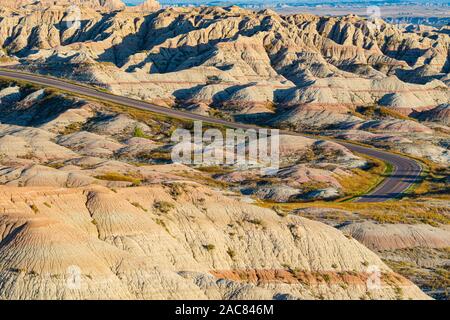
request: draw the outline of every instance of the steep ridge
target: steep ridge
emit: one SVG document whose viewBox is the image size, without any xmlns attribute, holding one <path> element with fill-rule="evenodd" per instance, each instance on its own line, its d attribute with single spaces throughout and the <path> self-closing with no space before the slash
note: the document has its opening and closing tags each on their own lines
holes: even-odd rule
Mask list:
<svg viewBox="0 0 450 320">
<path fill-rule="evenodd" d="M 335 143 L 300 137 L 281 135 L 280 140 L 280 154 L 283 167 L 278 176 L 265 177 L 256 170 L 228 168 L 219 174 L 203 172 L 194 167 L 169 163 L 163 153 L 171 150 L 170 131 L 182 125 L 174 119 L 160 118 L 87 101 L 51 91 L 3 83 L 0 92 L 0 213 L 0 298 L 7 299 L 189 299 L 199 298 L 230 299 L 277 299 L 296 298 L 319 299 L 427 299 L 426 295 L 409 281 L 395 273 L 373 253 L 355 240 L 324 224 L 255 205 L 252 199 L 239 193 L 239 188 L 256 189 L 255 197 L 284 201 L 310 193 L 316 183 L 340 188 L 338 178 L 355 176 L 354 168 L 364 168 L 369 162 L 354 155 L 346 148 Z M 382 286 L 373 291 L 367 284 L 373 277 L 372 268 L 380 268 Z M 267 182 L 250 186 L 249 181 Z"/>
<path fill-rule="evenodd" d="M 87 10 L 81 12 L 82 23 L 77 30 L 65 23 L 71 20 L 64 8 L 43 12 L 38 11 L 23 17 L 6 12 L 2 13 L 0 45 L 12 56 L 20 57 L 20 66 L 27 69 L 80 80 L 100 85 L 116 93 L 172 105 L 186 106 L 195 103 L 203 103 L 232 114 L 257 114 L 284 113 L 292 109 L 316 106 L 332 110 L 333 115 L 340 117 L 332 108 L 340 108 L 345 113 L 361 105 L 379 104 L 406 115 L 430 109 L 449 101 L 449 93 L 445 77 L 448 72 L 449 36 L 436 30 L 428 33 L 410 33 L 380 20 L 371 21 L 354 16 L 338 17 L 320 17 L 303 14 L 283 16 L 269 10 L 254 12 L 234 7 L 204 7 L 200 8 L 169 8 L 152 13 L 143 13 L 138 10 L 126 10 L 109 15 Z M 408 83 L 417 78 L 423 79 L 424 83 Z"/>
<path fill-rule="evenodd" d="M 256 207 L 225 197 L 214 191 L 196 184 L 168 185 L 120 189 L 115 192 L 101 187 L 82 189 L 0 187 L 0 199 L 4 209 L 0 215 L 0 273 L 2 281 L 0 297 L 4 299 L 118 299 L 184 299 L 203 298 L 226 299 L 269 299 L 287 297 L 296 298 L 357 299 L 365 297 L 389 299 L 423 299 L 428 297 L 406 279 L 394 273 L 373 253 L 353 239 L 347 238 L 337 230 L 320 223 L 297 217 L 280 217 L 273 211 Z M 367 292 L 366 282 L 370 274 L 365 266 L 377 266 L 382 273 L 381 288 Z M 168 203 L 168 210 L 162 210 L 158 203 Z M 73 286 L 69 285 L 74 271 L 77 276 Z"/>
<path fill-rule="evenodd" d="M 7 8 L 20 9 L 33 9 L 53 7 L 58 7 L 78 6 L 84 8 L 88 8 L 107 11 L 122 10 L 125 8 L 125 4 L 120 0 L 55 0 L 4 0 L 1 5 Z"/>
</svg>

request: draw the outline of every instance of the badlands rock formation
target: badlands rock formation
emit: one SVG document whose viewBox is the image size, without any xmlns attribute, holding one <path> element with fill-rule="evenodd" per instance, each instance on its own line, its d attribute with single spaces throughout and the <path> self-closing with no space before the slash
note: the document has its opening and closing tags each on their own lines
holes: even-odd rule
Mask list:
<svg viewBox="0 0 450 320">
<path fill-rule="evenodd" d="M 373 205 L 367 208 L 361 207 L 350 211 L 335 208 L 307 207 L 297 210 L 295 213 L 301 216 L 320 221 L 337 228 L 347 235 L 357 240 L 378 254 L 387 264 L 419 285 L 422 290 L 437 299 L 448 300 L 448 275 L 445 271 L 448 267 L 450 261 L 449 256 L 450 236 L 447 219 L 450 211 L 449 202 L 445 200 L 440 201 L 429 199 L 414 202 L 408 201 L 397 203 L 392 203 L 392 208 L 387 204 Z M 436 218 L 440 216 L 441 220 L 432 222 L 428 220 L 428 224 L 424 224 L 427 210 Z M 401 207 L 405 206 L 406 210 Z"/>
<path fill-rule="evenodd" d="M 33 9 L 40 8 L 57 7 L 61 7 L 78 6 L 82 8 L 88 8 L 106 11 L 122 10 L 125 8 L 125 4 L 120 0 L 37 0 L 4 0 L 2 2 L 2 6 L 7 8 L 22 9 Z"/>
<path fill-rule="evenodd" d="M 341 228 L 344 232 L 351 235 L 356 239 L 363 243 L 369 248 L 380 251 L 385 250 L 390 250 L 419 247 L 424 248 L 446 248 L 450 247 L 450 232 L 447 230 L 440 229 L 427 225 L 408 225 L 376 224 L 368 222 L 347 225 Z"/>
<path fill-rule="evenodd" d="M 341 232 L 320 223 L 297 217 L 282 218 L 271 210 L 263 209 L 227 198 L 214 191 L 196 184 L 183 184 L 180 191 L 174 192 L 175 185 L 158 185 L 147 187 L 121 189 L 114 192 L 103 187 L 92 187 L 85 189 L 0 187 L 0 195 L 4 209 L 0 215 L 0 273 L 2 281 L 0 297 L 4 299 L 132 299 L 185 299 L 202 298 L 225 299 L 269 299 L 286 297 L 310 299 L 408 298 L 421 299 L 428 297 L 406 279 L 392 272 L 378 257 L 355 240 L 346 238 Z M 382 273 L 382 286 L 380 290 L 366 291 L 367 265 L 377 265 Z"/>
<path fill-rule="evenodd" d="M 218 189 L 221 185 L 207 174 L 190 167 L 158 161 L 170 142 L 165 134 L 178 124 L 176 120 L 158 119 L 128 110 L 122 110 L 62 95 L 51 91 L 2 83 L 0 111 L 0 299 L 287 299 L 428 299 L 427 295 L 407 279 L 394 272 L 373 252 L 335 228 L 297 216 L 283 216 L 273 210 L 246 203 L 239 194 Z M 289 167 L 280 174 L 300 189 L 302 184 L 327 175 L 331 184 L 336 184 L 335 176 L 352 173 L 337 162 L 334 175 L 326 169 L 315 169 L 296 164 L 311 147 L 326 151 L 327 158 L 316 159 L 317 165 L 345 159 L 357 166 L 360 159 L 338 145 L 305 138 L 283 137 L 281 141 L 283 162 Z M 368 290 L 367 281 L 371 275 L 369 266 L 377 266 L 381 272 L 381 289 Z"/>
<path fill-rule="evenodd" d="M 0 184 L 0 294 L 0 298 L 138 298 L 142 299 L 207 298 L 226 299 L 263 298 L 353 298 L 428 298 L 416 286 L 390 269 L 381 259 L 425 289 L 437 282 L 429 277 L 429 266 L 440 277 L 448 264 L 448 205 L 427 206 L 429 199 L 403 204 L 413 212 L 399 218 L 394 205 L 388 213 L 361 207 L 351 211 L 325 209 L 314 204 L 304 212 L 310 220 L 290 214 L 301 211 L 281 209 L 282 203 L 343 197 L 346 193 L 345 184 L 363 178 L 373 163 L 334 143 L 310 138 L 282 136 L 280 145 L 282 168 L 275 176 L 264 176 L 258 168 L 243 170 L 235 167 L 199 168 L 170 163 L 170 132 L 187 124 L 176 120 L 152 117 L 137 111 L 66 96 L 57 92 L 1 81 L 0 86 Z M 291 130 L 309 130 L 425 158 L 443 166 L 426 183 L 442 183 L 450 160 L 448 119 L 449 89 L 449 34 L 443 30 L 406 30 L 379 20 L 372 21 L 354 16 L 322 17 L 307 14 L 281 15 L 269 10 L 254 12 L 235 7 L 161 8 L 153 1 L 124 9 L 121 1 L 70 1 L 82 9 L 74 11 L 62 0 L 55 7 L 23 1 L 7 2 L 0 11 L 0 61 L 9 67 L 81 81 L 116 93 L 210 116 L 261 123 Z M 382 271 L 382 290 L 367 291 L 367 267 L 377 265 Z M 418 267 L 426 276 L 408 273 Z M 445 287 L 445 279 L 439 278 L 439 288 Z M 443 193 L 430 187 L 430 195 Z"/>
<path fill-rule="evenodd" d="M 18 16 L 8 11 L 2 13 L 0 45 L 11 55 L 19 56 L 22 67 L 101 85 L 117 93 L 159 102 L 189 104 L 201 102 L 233 114 L 261 114 L 277 112 L 283 114 L 297 109 L 309 111 L 311 107 L 329 111 L 335 117 L 334 122 L 346 121 L 338 118 L 357 106 L 379 104 L 404 114 L 426 110 L 448 102 L 449 94 L 445 81 L 448 70 L 449 35 L 440 32 L 409 33 L 382 21 L 370 21 L 354 16 L 340 17 L 319 17 L 305 14 L 283 16 L 270 11 L 253 12 L 233 7 L 204 7 L 200 8 L 170 8 L 150 14 L 128 9 L 111 15 L 86 10 L 82 12 L 82 24 L 76 30 L 63 23 L 69 19 L 63 8 L 49 12 L 36 11 L 26 16 Z M 427 69 L 427 81 L 420 85 L 408 79 L 417 77 Z M 157 7 L 151 0 L 140 7 Z"/>
<path fill-rule="evenodd" d="M 436 122 L 441 123 L 445 125 L 450 125 L 450 104 L 446 103 L 448 104 L 443 104 L 436 107 L 427 111 L 419 113 L 415 116 L 419 119 L 425 121 Z"/>
<path fill-rule="evenodd" d="M 160 9 L 160 4 L 155 0 L 144 0 L 143 2 L 135 6 L 126 8 L 126 10 L 131 11 L 146 13 L 152 12 L 157 10 Z"/>
<path fill-rule="evenodd" d="M 68 78 L 103 87 L 115 93 L 149 101 L 169 107 L 181 108 L 211 116 L 261 123 L 293 130 L 360 130 L 398 135 L 395 139 L 411 139 L 413 146 L 403 147 L 391 142 L 387 147 L 416 156 L 419 152 L 413 148 L 427 140 L 427 148 L 434 151 L 423 155 L 433 161 L 448 164 L 448 154 L 440 148 L 445 137 L 426 138 L 435 133 L 425 122 L 430 121 L 447 124 L 446 107 L 450 101 L 449 78 L 449 34 L 444 30 L 408 31 L 380 20 L 372 21 L 355 16 L 333 17 L 320 17 L 307 14 L 281 15 L 269 10 L 255 12 L 233 7 L 168 8 L 157 11 L 158 5 L 152 1 L 146 1 L 143 5 L 108 14 L 88 8 L 81 10 L 78 24 L 73 12 L 63 6 L 29 12 L 4 10 L 0 14 L 0 45 L 4 51 L 2 59 L 9 64 L 15 61 L 16 68 Z M 423 124 L 415 123 L 412 118 L 419 119 Z M 365 143 L 380 144 L 370 139 Z"/>
<path fill-rule="evenodd" d="M 6 184 L 28 186 L 33 185 L 72 186 L 81 186 L 94 183 L 111 186 L 116 185 L 132 185 L 134 181 L 102 181 L 96 178 L 110 172 L 125 174 L 132 172 L 148 183 L 161 180 L 167 176 L 162 173 L 155 175 L 155 171 L 149 166 L 134 166 L 114 160 L 124 160 L 139 163 L 156 164 L 158 153 L 164 164 L 170 160 L 170 152 L 173 145 L 163 133 L 172 131 L 173 124 L 150 121 L 145 122 L 139 121 L 125 114 L 108 111 L 100 104 L 67 97 L 47 90 L 5 85 L 4 89 L 0 87 L 0 122 L 0 152 L 3 156 L 5 165 L 2 169 L 1 181 Z M 343 177 L 353 176 L 353 169 L 366 167 L 367 161 L 353 154 L 347 149 L 335 143 L 300 137 L 280 135 L 280 158 L 283 169 L 274 176 L 267 176 L 262 173 L 258 164 L 248 170 L 227 167 L 213 175 L 214 179 L 230 185 L 234 190 L 255 195 L 268 200 L 288 200 L 290 196 L 300 198 L 310 192 L 312 186 L 329 187 L 335 188 L 339 194 L 344 193 L 338 180 Z M 291 194 L 285 195 L 280 186 L 290 186 Z M 281 190 L 267 194 L 264 190 Z M 42 163 L 50 164 L 50 168 L 42 166 Z M 198 170 L 195 174 L 203 176 Z M 260 182 L 257 186 L 254 181 Z"/>
</svg>

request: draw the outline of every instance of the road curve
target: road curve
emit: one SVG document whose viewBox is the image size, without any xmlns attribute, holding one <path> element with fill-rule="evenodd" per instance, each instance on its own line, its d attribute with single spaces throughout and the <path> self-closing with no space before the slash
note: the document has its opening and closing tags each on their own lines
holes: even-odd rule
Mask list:
<svg viewBox="0 0 450 320">
<path fill-rule="evenodd" d="M 384 179 L 377 187 L 368 193 L 353 201 L 355 202 L 382 202 L 393 199 L 401 198 L 410 187 L 419 180 L 422 170 L 421 165 L 416 161 L 407 157 L 372 148 L 362 146 L 344 142 L 338 142 L 352 151 L 367 155 L 379 159 L 392 165 L 392 171 L 389 176 Z"/>
<path fill-rule="evenodd" d="M 200 115 L 184 111 L 171 109 L 155 105 L 150 103 L 108 93 L 96 89 L 82 84 L 77 84 L 59 79 L 47 77 L 39 75 L 9 70 L 0 69 L 0 77 L 32 83 L 42 86 L 50 87 L 104 101 L 145 110 L 165 115 L 171 117 L 203 121 L 210 123 L 217 124 L 239 129 L 256 129 L 261 128 L 255 125 L 232 122 Z M 376 188 L 367 194 L 355 200 L 355 202 L 382 202 L 393 199 L 400 198 L 411 185 L 418 181 L 421 173 L 421 167 L 418 162 L 412 159 L 402 156 L 377 149 L 339 141 L 339 143 L 352 151 L 376 158 L 391 164 L 393 168 L 392 174 L 384 179 L 382 183 Z M 292 132 L 282 131 L 283 134 L 302 136 L 302 134 Z M 330 139 L 323 137 L 318 137 L 322 139 Z"/>
</svg>

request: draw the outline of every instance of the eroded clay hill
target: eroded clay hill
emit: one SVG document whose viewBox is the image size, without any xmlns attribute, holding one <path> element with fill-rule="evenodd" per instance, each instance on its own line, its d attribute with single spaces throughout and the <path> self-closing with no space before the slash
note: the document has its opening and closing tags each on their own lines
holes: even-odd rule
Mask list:
<svg viewBox="0 0 450 320">
<path fill-rule="evenodd" d="M 0 12 L 0 61 L 10 67 L 67 78 L 99 86 L 115 93 L 149 101 L 169 107 L 180 108 L 210 116 L 258 123 L 296 131 L 312 130 L 316 131 L 335 130 L 337 136 L 395 150 L 446 165 L 450 162 L 450 155 L 447 147 L 449 115 L 449 35 L 445 29 L 414 30 L 389 24 L 381 20 L 369 20 L 354 16 L 336 17 L 320 17 L 306 14 L 280 15 L 269 10 L 255 12 L 233 7 L 170 8 L 160 9 L 154 1 L 147 1 L 140 7 L 132 7 L 107 13 L 84 6 L 79 15 L 65 6 L 51 6 L 44 10 L 4 9 Z"/>
<path fill-rule="evenodd" d="M 0 297 L 4 299 L 191 299 L 202 298 L 225 299 L 280 299 L 295 298 L 318 299 L 355 299 L 366 298 L 401 299 L 422 299 L 428 297 L 409 281 L 390 270 L 377 256 L 354 239 L 344 236 L 340 231 L 320 223 L 298 217 L 281 217 L 271 210 L 263 209 L 234 200 L 201 185 L 188 183 L 159 185 L 112 190 L 99 186 L 84 189 L 0 187 L 0 198 L 2 209 L 0 216 Z M 381 289 L 367 291 L 368 266 L 379 266 L 382 276 Z M 71 279 L 75 269 L 77 280 Z"/>
<path fill-rule="evenodd" d="M 301 198 L 315 191 L 317 195 L 327 192 L 341 193 L 340 179 L 356 177 L 368 162 L 335 143 L 300 137 L 282 136 L 280 142 L 283 168 L 277 177 L 258 176 L 259 171 L 228 168 L 222 172 L 203 172 L 198 168 L 169 163 L 171 142 L 167 134 L 184 123 L 114 106 L 107 106 L 47 90 L 3 82 L 0 89 L 0 299 L 193 299 L 200 298 L 223 299 L 366 299 L 371 298 L 394 299 L 424 299 L 428 297 L 420 289 L 385 265 L 378 256 L 355 239 L 330 226 L 304 218 L 254 205 L 255 200 L 240 193 L 241 188 L 254 190 L 253 197 L 285 202 L 292 197 Z M 381 288 L 373 290 L 367 284 L 374 275 L 374 266 L 381 271 Z"/>
<path fill-rule="evenodd" d="M 2 7 L 6 8 L 15 9 L 26 10 L 45 9 L 51 6 L 56 7 L 61 7 L 78 6 L 84 8 L 82 9 L 88 8 L 101 11 L 108 12 L 117 10 L 121 10 L 125 9 L 125 4 L 120 0 L 37 0 L 39 1 L 31 0 L 2 0 Z"/>
<path fill-rule="evenodd" d="M 283 117 L 293 112 L 318 117 L 319 112 L 328 112 L 332 123 L 352 122 L 355 126 L 359 119 L 348 119 L 346 114 L 357 106 L 379 104 L 405 115 L 434 108 L 449 102 L 448 78 L 449 66 L 449 35 L 444 31 L 409 32 L 379 20 L 371 21 L 354 16 L 338 17 L 321 17 L 304 14 L 283 16 L 269 10 L 254 12 L 235 7 L 169 8 L 151 12 L 139 10 L 123 10 L 108 14 L 86 9 L 81 11 L 81 25 L 74 27 L 74 14 L 63 7 L 50 7 L 49 10 L 36 10 L 26 15 L 18 11 L 2 10 L 0 44 L 11 58 L 30 70 L 71 78 L 105 87 L 117 93 L 171 105 L 177 104 L 185 107 L 201 103 L 200 111 L 212 107 L 232 114 L 259 115 L 278 113 Z"/>
</svg>

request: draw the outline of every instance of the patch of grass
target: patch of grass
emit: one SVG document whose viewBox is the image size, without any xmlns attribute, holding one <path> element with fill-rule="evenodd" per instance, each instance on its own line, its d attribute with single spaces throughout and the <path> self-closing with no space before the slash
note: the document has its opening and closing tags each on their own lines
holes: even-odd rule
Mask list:
<svg viewBox="0 0 450 320">
<path fill-rule="evenodd" d="M 450 169 L 448 168 L 437 166 L 436 165 L 431 167 L 426 168 L 424 173 L 422 174 L 422 178 L 420 182 L 414 186 L 411 192 L 410 196 L 414 198 L 424 198 L 450 199 L 450 186 L 447 181 L 450 174 Z"/>
<path fill-rule="evenodd" d="M 131 203 L 133 206 L 142 210 L 145 212 L 147 212 L 149 211 L 140 204 L 141 203 L 135 202 L 131 202 Z"/>
<path fill-rule="evenodd" d="M 417 265 L 414 260 L 402 261 L 390 260 L 388 259 L 383 261 L 396 272 L 406 277 L 417 285 L 422 289 L 425 289 L 438 292 L 435 298 L 444 300 L 448 300 L 449 296 L 450 280 L 450 272 L 446 266 L 441 267 L 441 266 L 423 268 Z M 441 258 L 446 259 L 448 256 L 449 248 L 441 249 L 439 254 L 434 249 L 432 253 L 438 256 L 435 258 Z"/>
<path fill-rule="evenodd" d="M 39 209 L 38 208 L 35 204 L 31 204 L 30 207 L 32 211 L 36 214 L 40 213 L 39 212 Z"/>
<path fill-rule="evenodd" d="M 230 116 L 223 112 L 223 111 L 217 109 L 211 108 L 208 111 L 209 116 L 215 118 L 227 120 L 230 120 Z"/>
<path fill-rule="evenodd" d="M 331 278 L 329 274 L 323 274 L 322 277 L 325 282 L 328 283 L 331 281 Z"/>
<path fill-rule="evenodd" d="M 397 300 L 401 300 L 403 297 L 403 289 L 400 287 L 395 287 L 394 290 L 396 297 Z"/>
<path fill-rule="evenodd" d="M 202 246 L 209 252 L 213 251 L 215 249 L 215 245 L 211 244 L 207 244 Z"/>
<path fill-rule="evenodd" d="M 160 149 L 155 149 L 155 150 L 139 152 L 136 156 L 136 158 L 141 160 L 144 161 L 152 161 L 163 162 L 167 163 L 172 162 L 171 153 Z"/>
<path fill-rule="evenodd" d="M 63 129 L 59 131 L 60 134 L 65 135 L 66 135 L 81 131 L 83 126 L 83 123 L 81 122 L 75 122 L 68 125 Z"/>
<path fill-rule="evenodd" d="M 388 171 L 392 171 L 392 167 L 384 162 L 378 159 L 359 154 L 357 155 L 367 159 L 369 163 L 369 169 L 363 170 L 358 168 L 352 170 L 352 175 L 346 176 L 341 176 L 337 177 L 338 182 L 340 183 L 343 188 L 343 192 L 345 193 L 346 197 L 356 197 L 366 193 L 378 186 L 390 172 Z"/>
<path fill-rule="evenodd" d="M 326 183 L 319 181 L 309 181 L 307 182 L 301 183 L 301 189 L 303 194 L 317 190 L 327 188 L 329 185 Z"/>
<path fill-rule="evenodd" d="M 171 211 L 175 207 L 172 203 L 165 201 L 158 201 L 153 204 L 153 207 L 158 211 L 165 214 Z"/>
<path fill-rule="evenodd" d="M 59 169 L 65 166 L 66 165 L 62 162 L 56 162 L 52 163 L 46 164 L 47 167 L 50 167 L 55 169 Z"/>
<path fill-rule="evenodd" d="M 144 132 L 139 126 L 136 126 L 134 129 L 133 133 L 133 137 L 144 138 L 149 139 L 150 137 L 146 134 Z"/>
<path fill-rule="evenodd" d="M 159 226 L 163 227 L 168 234 L 172 236 L 167 226 L 163 220 L 161 219 L 155 219 L 155 221 Z"/>
<path fill-rule="evenodd" d="M 430 284 L 431 288 L 435 289 L 441 287 L 445 288 L 444 289 L 444 295 L 448 300 L 449 295 L 450 285 L 450 272 L 447 266 L 447 269 L 442 268 L 438 268 L 433 271 L 435 271 L 433 276 L 432 276 L 430 280 Z"/>
<path fill-rule="evenodd" d="M 416 121 L 415 119 L 411 118 L 393 110 L 386 107 L 378 107 L 377 111 L 380 115 L 380 116 L 385 118 L 387 117 L 404 120 Z"/>
<path fill-rule="evenodd" d="M 252 224 L 259 226 L 263 226 L 263 221 L 260 219 L 247 219 L 244 221 L 246 221 Z"/>
<path fill-rule="evenodd" d="M 173 199 L 175 200 L 184 193 L 188 192 L 187 191 L 184 185 L 180 183 L 172 183 L 168 185 L 170 189 L 170 191 L 169 192 Z"/>
<path fill-rule="evenodd" d="M 235 256 L 236 256 L 236 252 L 230 248 L 228 248 L 227 253 L 232 260 L 234 260 Z"/>
<path fill-rule="evenodd" d="M 450 210 L 446 207 L 441 206 L 419 201 L 408 200 L 404 200 L 376 203 L 340 202 L 333 202 L 319 201 L 308 203 L 277 203 L 283 209 L 292 212 L 298 209 L 314 207 L 319 208 L 335 209 L 349 211 L 357 215 L 358 219 L 372 220 L 380 223 L 407 224 L 414 224 L 423 223 L 435 226 L 442 224 L 450 224 Z M 321 215 L 321 219 L 336 219 L 340 213 L 334 211 L 329 213 L 332 216 L 328 217 L 328 212 Z M 271 208 L 274 204 L 271 202 L 258 201 L 257 205 L 267 208 Z M 342 213 L 342 220 L 347 220 L 349 217 Z M 315 215 L 307 215 L 306 218 L 314 219 Z"/>
<path fill-rule="evenodd" d="M 110 181 L 115 181 L 128 182 L 132 183 L 132 185 L 136 186 L 141 184 L 141 179 L 135 176 L 130 175 L 126 175 L 116 172 L 110 172 L 102 175 L 95 176 L 96 179 Z"/>
<path fill-rule="evenodd" d="M 225 189 L 230 189 L 230 186 L 234 183 L 230 183 L 216 179 L 208 175 L 203 174 L 194 172 L 187 172 L 183 173 L 180 173 L 179 176 L 186 178 L 193 181 L 197 181 L 204 185 L 206 185 L 214 188 Z M 197 169 L 200 171 L 201 167 L 199 167 L 195 169 Z"/>
<path fill-rule="evenodd" d="M 272 207 L 272 210 L 276 212 L 280 217 L 287 217 L 289 213 L 289 212 L 285 210 L 280 206 L 276 205 Z"/>
<path fill-rule="evenodd" d="M 289 270 L 293 270 L 290 265 L 291 264 L 286 263 L 282 263 L 281 265 L 284 269 Z"/>
<path fill-rule="evenodd" d="M 2 56 L 1 58 L 0 56 L 0 63 L 7 63 L 14 62 L 15 60 L 11 58 L 6 56 Z"/>
<path fill-rule="evenodd" d="M 36 91 L 42 88 L 42 86 L 23 81 L 19 80 L 12 80 L 11 78 L 0 76 L 0 86 L 5 87 L 12 85 L 18 86 L 27 90 L 32 91 Z"/>
<path fill-rule="evenodd" d="M 17 156 L 17 158 L 22 159 L 31 160 L 36 158 L 35 154 L 34 153 L 30 151 L 30 152 L 27 153 L 27 154 L 19 156 Z"/>
<path fill-rule="evenodd" d="M 177 128 L 182 128 L 189 129 L 193 127 L 192 121 L 178 118 L 173 118 L 163 115 L 140 109 L 127 107 L 115 104 L 109 103 L 104 103 L 110 110 L 116 112 L 129 115 L 133 119 L 144 123 L 149 126 L 152 130 L 152 134 L 156 135 L 160 134 L 166 137 L 170 137 L 173 131 Z"/>
<path fill-rule="evenodd" d="M 198 170 L 206 173 L 215 174 L 222 174 L 232 172 L 233 170 L 232 168 L 228 168 L 223 166 L 219 166 L 215 165 L 217 166 L 200 166 L 197 168 Z"/>
<path fill-rule="evenodd" d="M 356 110 L 356 114 L 357 116 L 369 119 L 378 118 L 392 118 L 396 119 L 416 121 L 415 119 L 411 118 L 393 110 L 386 107 L 373 105 L 371 106 L 365 106 L 357 107 Z"/>
</svg>

